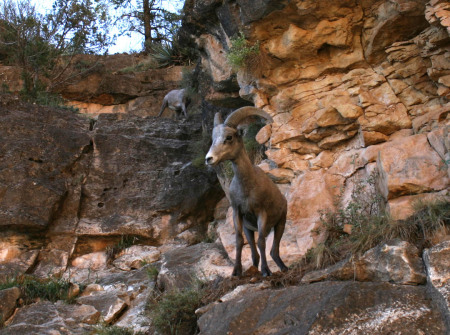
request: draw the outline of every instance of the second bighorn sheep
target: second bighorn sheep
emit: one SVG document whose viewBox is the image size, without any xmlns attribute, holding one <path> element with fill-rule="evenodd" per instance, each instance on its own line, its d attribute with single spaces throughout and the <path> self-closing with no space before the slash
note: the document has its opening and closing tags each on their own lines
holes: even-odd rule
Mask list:
<svg viewBox="0 0 450 335">
<path fill-rule="evenodd" d="M 177 118 L 180 116 L 181 112 L 183 113 L 185 118 L 187 118 L 187 105 L 189 104 L 189 100 L 187 97 L 185 89 L 180 89 L 178 90 L 173 90 L 166 94 L 163 101 L 158 118 L 162 115 L 164 111 L 167 107 L 170 109 L 175 111 Z"/>
<path fill-rule="evenodd" d="M 264 276 L 270 276 L 271 272 L 267 264 L 265 249 L 267 236 L 273 227 L 274 235 L 273 245 L 270 253 L 272 258 L 282 271 L 287 271 L 287 268 L 279 256 L 279 246 L 285 227 L 287 208 L 287 201 L 278 188 L 260 168 L 252 164 L 244 148 L 242 133 L 237 127 L 244 119 L 250 116 L 260 116 L 272 122 L 270 115 L 263 111 L 254 107 L 243 107 L 230 114 L 223 123 L 220 113 L 215 114 L 212 144 L 205 158 L 206 164 L 213 166 L 229 159 L 232 163 L 234 175 L 230 185 L 229 193 L 233 214 L 233 218 L 236 235 L 236 260 L 232 275 L 239 277 L 242 273 L 241 253 L 244 243 L 242 232 L 244 231 L 251 249 L 253 265 L 257 267 L 261 257 L 261 271 Z M 254 231 L 258 231 L 258 239 L 257 243 L 260 253 L 258 254 L 255 243 Z"/>
</svg>

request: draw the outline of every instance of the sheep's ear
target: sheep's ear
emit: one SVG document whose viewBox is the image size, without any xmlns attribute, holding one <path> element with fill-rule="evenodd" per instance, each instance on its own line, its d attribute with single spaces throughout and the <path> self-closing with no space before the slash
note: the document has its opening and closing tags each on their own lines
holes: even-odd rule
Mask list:
<svg viewBox="0 0 450 335">
<path fill-rule="evenodd" d="M 220 112 L 218 112 L 215 114 L 214 121 L 214 127 L 215 127 L 223 123 L 223 120 Z"/>
</svg>

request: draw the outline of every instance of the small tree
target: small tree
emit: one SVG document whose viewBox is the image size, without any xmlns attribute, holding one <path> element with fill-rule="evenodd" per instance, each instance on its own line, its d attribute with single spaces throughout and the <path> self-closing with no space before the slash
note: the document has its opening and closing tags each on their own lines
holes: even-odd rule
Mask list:
<svg viewBox="0 0 450 335">
<path fill-rule="evenodd" d="M 164 4 L 170 2 L 163 0 L 141 0 L 137 1 L 129 0 L 110 0 L 117 10 L 122 12 L 117 18 L 116 22 L 121 24 L 121 33 L 126 34 L 132 32 L 137 32 L 144 36 L 144 47 L 146 51 L 150 51 L 153 44 L 163 44 L 172 43 L 175 35 L 180 25 L 181 19 L 181 15 L 170 11 L 165 8 Z M 181 1 L 171 1 L 172 3 Z"/>
<path fill-rule="evenodd" d="M 56 0 L 53 5 L 52 10 L 49 14 L 43 15 L 37 13 L 34 6 L 27 1 L 5 0 L 0 10 L 0 59 L 10 65 L 16 65 L 21 67 L 24 81 L 24 92 L 33 96 L 45 88 L 47 92 L 68 78 L 63 77 L 76 54 L 100 52 L 106 49 L 110 41 L 107 37 L 107 31 L 108 19 L 106 6 L 99 1 L 85 0 Z M 46 85 L 41 81 L 45 77 Z"/>
</svg>

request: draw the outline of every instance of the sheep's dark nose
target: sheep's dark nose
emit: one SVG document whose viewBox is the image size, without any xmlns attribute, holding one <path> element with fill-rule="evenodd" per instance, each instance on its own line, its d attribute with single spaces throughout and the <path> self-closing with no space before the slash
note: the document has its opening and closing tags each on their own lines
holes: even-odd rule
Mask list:
<svg viewBox="0 0 450 335">
<path fill-rule="evenodd" d="M 208 165 L 212 163 L 213 159 L 213 157 L 206 157 L 205 160 L 206 164 L 208 164 Z"/>
</svg>

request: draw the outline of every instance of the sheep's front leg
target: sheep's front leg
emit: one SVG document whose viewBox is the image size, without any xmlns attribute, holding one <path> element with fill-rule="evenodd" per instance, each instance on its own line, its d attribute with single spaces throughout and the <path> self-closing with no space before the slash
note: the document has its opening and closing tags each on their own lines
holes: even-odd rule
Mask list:
<svg viewBox="0 0 450 335">
<path fill-rule="evenodd" d="M 246 227 L 245 220 L 244 218 L 244 225 L 243 229 L 249 245 L 251 249 L 252 258 L 253 264 L 256 268 L 258 268 L 260 257 L 257 251 L 256 246 L 255 240 L 254 231 Z"/>
<path fill-rule="evenodd" d="M 243 226 L 243 222 L 242 217 L 238 212 L 237 210 L 233 209 L 233 220 L 235 229 L 236 241 L 236 257 L 235 264 L 232 275 L 235 276 L 241 276 L 242 274 L 242 262 L 241 264 L 242 249 L 244 244 L 244 240 L 242 234 Z"/>
<path fill-rule="evenodd" d="M 188 115 L 187 117 L 187 111 L 185 102 L 182 102 L 181 107 L 183 113 L 185 118 L 187 119 Z"/>
<path fill-rule="evenodd" d="M 260 252 L 261 262 L 261 272 L 263 276 L 264 277 L 269 276 L 272 274 L 267 264 L 266 254 L 265 250 L 266 242 L 266 238 L 268 234 L 267 227 L 267 213 L 263 212 L 259 214 L 258 219 L 258 247 Z"/>
</svg>

